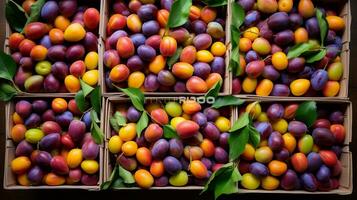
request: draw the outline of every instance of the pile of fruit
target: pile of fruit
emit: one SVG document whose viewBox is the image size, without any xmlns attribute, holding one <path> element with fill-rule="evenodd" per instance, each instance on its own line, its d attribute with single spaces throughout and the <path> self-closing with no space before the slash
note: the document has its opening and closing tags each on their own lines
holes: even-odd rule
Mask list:
<svg viewBox="0 0 357 200">
<path fill-rule="evenodd" d="M 263 109 L 259 104 L 255 105 L 250 104 L 246 108 L 254 118 L 254 124 L 256 128 L 261 135 L 261 143 L 256 150 L 252 145 L 247 144 L 241 158 L 239 165 L 240 172 L 243 174 L 241 184 L 243 188 L 254 190 L 260 187 L 266 190 L 274 190 L 278 189 L 293 190 L 304 189 L 308 191 L 328 191 L 339 188 L 339 179 L 342 169 L 342 165 L 339 160 L 345 140 L 346 131 L 344 125 L 344 114 L 339 110 L 322 106 L 318 108 L 318 118 L 310 128 L 303 122 L 295 119 L 295 114 L 299 105 L 295 103 L 285 105 L 278 103 L 264 105 Z"/>
<path fill-rule="evenodd" d="M 205 6 L 197 1 L 195 5 L 191 6 L 188 21 L 182 26 L 171 29 L 166 29 L 173 0 L 149 1 L 144 1 L 134 0 L 127 3 L 120 1 L 114 1 L 109 19 L 106 25 L 107 38 L 105 42 L 105 51 L 103 56 L 106 75 L 105 74 L 106 85 L 109 90 L 113 89 L 113 83 L 120 87 L 124 88 L 128 87 L 135 88 L 139 88 L 146 92 L 174 92 L 197 93 L 205 93 L 218 82 L 223 80 L 225 76 L 225 56 L 226 52 L 225 37 L 225 29 L 226 7 L 212 8 Z"/>
<path fill-rule="evenodd" d="M 80 4 L 78 0 L 68 0 L 52 1 L 46 1 L 41 10 L 39 21 L 28 23 L 24 28 L 22 33 L 13 32 L 9 37 L 9 46 L 12 57 L 18 66 L 14 81 L 19 88 L 27 92 L 43 92 L 52 93 L 56 92 L 73 93 L 80 91 L 80 78 L 89 85 L 96 86 L 99 78 L 98 63 L 99 57 L 97 52 L 98 40 L 98 31 L 100 15 L 98 9 L 99 1 L 92 1 Z M 33 0 L 26 0 L 23 4 L 24 10 L 30 15 L 31 10 L 30 7 L 34 2 Z M 95 7 L 87 7 L 92 5 Z"/>
<path fill-rule="evenodd" d="M 136 129 L 138 128 L 137 123 L 140 117 L 141 113 L 132 106 L 128 108 L 122 104 L 116 105 L 116 112 L 113 116 L 121 116 L 125 119 L 122 127 L 117 130 L 112 129 L 108 146 L 113 162 L 117 164 L 134 175 L 136 185 L 143 188 L 149 188 L 152 186 L 162 187 L 170 185 L 175 186 L 198 185 L 204 185 L 212 173 L 224 164 L 228 162 L 228 139 L 229 135 L 227 132 L 231 127 L 230 117 L 231 117 L 230 109 L 222 109 L 218 110 L 210 107 L 204 108 L 196 101 L 188 100 L 180 104 L 174 101 L 162 103 L 148 103 L 145 108 L 151 117 L 150 123 L 142 133 L 140 137 L 137 137 Z M 178 133 L 173 136 L 167 135 L 167 129 L 169 125 L 173 131 Z"/>
<path fill-rule="evenodd" d="M 18 184 L 25 186 L 46 184 L 45 185 L 55 186 L 67 184 L 68 185 L 88 185 L 93 186 L 98 184 L 99 178 L 98 169 L 99 171 L 99 153 L 100 147 L 94 142 L 90 133 L 85 133 L 90 129 L 91 119 L 88 113 L 84 114 L 82 121 L 77 119 L 83 114 L 78 110 L 76 103 L 73 99 L 68 101 L 62 98 L 56 98 L 51 101 L 37 100 L 20 100 L 15 103 L 15 111 L 12 115 L 12 120 L 13 126 L 10 133 L 12 141 L 16 144 L 15 157 L 10 164 L 12 172 L 16 175 Z"/>
<path fill-rule="evenodd" d="M 339 56 L 342 50 L 342 41 L 341 37 L 345 28 L 345 23 L 335 10 L 325 9 L 316 5 L 310 0 L 301 0 L 297 1 L 289 0 L 239 0 L 238 2 L 244 9 L 246 14 L 242 28 L 242 34 L 239 44 L 241 70 L 234 79 L 232 84 L 233 94 L 255 94 L 261 96 L 318 96 L 333 97 L 338 95 L 340 90 L 340 81 L 343 75 L 343 65 Z"/>
</svg>

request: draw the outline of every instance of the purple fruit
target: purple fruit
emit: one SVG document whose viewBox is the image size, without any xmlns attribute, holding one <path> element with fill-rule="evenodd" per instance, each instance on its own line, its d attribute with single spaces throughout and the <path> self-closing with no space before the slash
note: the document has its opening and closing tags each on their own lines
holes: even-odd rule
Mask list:
<svg viewBox="0 0 357 200">
<path fill-rule="evenodd" d="M 38 166 L 33 166 L 35 167 L 32 167 L 29 171 L 27 175 L 28 178 L 31 183 L 31 184 L 36 185 L 42 184 L 41 183 L 44 176 L 44 173 L 42 169 Z"/>
<path fill-rule="evenodd" d="M 262 139 L 267 139 L 269 137 L 273 130 L 271 124 L 268 122 L 258 122 L 254 124 L 255 127 L 258 132 L 259 132 Z"/>
<path fill-rule="evenodd" d="M 325 48 L 327 48 L 326 57 L 330 58 L 331 59 L 335 59 L 340 53 L 340 49 L 337 45 L 333 44 L 331 45 L 329 45 Z"/>
<path fill-rule="evenodd" d="M 207 28 L 207 24 L 201 20 L 196 20 L 192 22 L 191 27 L 193 31 L 196 35 L 204 33 L 206 33 Z"/>
<path fill-rule="evenodd" d="M 335 145 L 331 147 L 331 150 L 336 154 L 337 158 L 341 158 L 340 157 L 342 153 L 342 147 L 340 146 Z"/>
<path fill-rule="evenodd" d="M 50 161 L 51 163 L 52 158 L 51 154 L 45 151 L 39 151 L 39 152 L 36 156 L 34 160 L 36 164 L 42 167 L 47 168 L 50 166 Z"/>
<path fill-rule="evenodd" d="M 307 31 L 309 35 L 309 38 L 316 38 L 320 37 L 320 30 L 317 19 L 316 17 L 313 17 L 311 18 L 307 20 L 306 19 L 305 26 Z"/>
<path fill-rule="evenodd" d="M 94 186 L 98 184 L 99 178 L 97 174 L 90 175 L 88 174 L 83 174 L 82 178 L 81 179 L 81 183 L 84 185 L 90 186 Z"/>
<path fill-rule="evenodd" d="M 242 6 L 245 11 L 249 11 L 249 10 L 253 9 L 254 5 L 256 1 L 254 0 L 239 0 L 238 3 L 239 4 Z"/>
<path fill-rule="evenodd" d="M 209 121 L 203 129 L 202 132 L 205 137 L 213 141 L 218 140 L 220 136 L 220 132 L 219 130 L 214 123 L 210 122 Z"/>
<path fill-rule="evenodd" d="M 199 34 L 195 37 L 194 37 L 193 41 L 193 45 L 195 46 L 197 50 L 202 50 L 206 49 L 210 47 L 212 43 L 212 38 L 209 34 L 203 33 L 204 34 Z"/>
<path fill-rule="evenodd" d="M 213 61 L 211 63 L 211 72 L 214 73 L 219 73 L 223 78 L 225 74 L 225 62 L 224 58 L 220 57 L 215 57 Z"/>
<path fill-rule="evenodd" d="M 169 141 L 169 151 L 171 156 L 178 158 L 182 155 L 183 151 L 183 144 L 181 140 L 174 138 Z"/>
<path fill-rule="evenodd" d="M 284 143 L 284 141 L 280 133 L 276 131 L 275 131 L 271 133 L 268 139 L 268 143 L 269 147 L 274 151 L 277 151 L 281 149 Z"/>
<path fill-rule="evenodd" d="M 297 76 L 293 74 L 289 74 L 286 72 L 282 72 L 280 78 L 281 83 L 285 85 L 290 85 L 291 82 L 297 79 Z"/>
<path fill-rule="evenodd" d="M 34 112 L 39 113 L 43 113 L 48 107 L 48 103 L 46 101 L 42 100 L 36 100 L 32 102 L 32 108 Z"/>
<path fill-rule="evenodd" d="M 33 148 L 31 144 L 25 140 L 23 140 L 16 146 L 15 155 L 16 157 L 21 156 L 30 156 L 33 150 Z"/>
<path fill-rule="evenodd" d="M 141 20 L 141 21 L 145 22 L 150 20 L 154 20 L 157 12 L 157 7 L 152 4 L 145 4 L 147 5 L 143 5 L 138 9 L 137 13 L 139 17 Z"/>
<path fill-rule="evenodd" d="M 206 116 L 208 121 L 214 122 L 220 115 L 219 111 L 217 109 L 209 107 L 209 108 L 204 109 L 204 113 Z"/>
<path fill-rule="evenodd" d="M 310 66 L 305 66 L 303 70 L 298 74 L 298 77 L 308 79 L 310 79 L 311 76 L 314 72 L 313 68 L 309 67 Z"/>
<path fill-rule="evenodd" d="M 269 171 L 267 167 L 263 164 L 258 162 L 253 162 L 255 163 L 250 164 L 249 169 L 250 173 L 251 173 L 256 176 L 259 177 L 265 177 L 269 175 Z"/>
<path fill-rule="evenodd" d="M 141 115 L 141 113 L 132 106 L 131 105 L 128 109 L 127 114 L 126 116 L 129 122 L 137 122 L 139 119 Z"/>
<path fill-rule="evenodd" d="M 264 68 L 262 75 L 263 77 L 268 79 L 272 81 L 273 81 L 277 80 L 280 76 L 280 73 L 271 65 L 266 65 Z"/>
<path fill-rule="evenodd" d="M 296 13 L 292 13 L 289 15 L 289 19 L 290 27 L 294 30 L 302 26 L 303 22 L 303 20 L 302 16 Z"/>
<path fill-rule="evenodd" d="M 17 102 L 15 106 L 15 112 L 23 118 L 27 118 L 32 112 L 32 106 L 30 102 L 29 104 L 29 102 L 25 100 L 20 100 L 22 101 Z"/>
<path fill-rule="evenodd" d="M 344 122 L 344 114 L 340 111 L 335 111 L 331 113 L 329 117 L 329 121 L 330 120 L 332 124 L 343 124 Z"/>
<path fill-rule="evenodd" d="M 214 156 L 215 160 L 219 163 L 227 163 L 228 161 L 228 154 L 224 149 L 220 147 L 216 147 L 215 150 Z"/>
<path fill-rule="evenodd" d="M 174 91 L 177 92 L 186 92 L 186 84 L 184 82 L 178 81 L 174 86 Z"/>
<path fill-rule="evenodd" d="M 78 182 L 80 181 L 82 176 L 82 172 L 80 168 L 79 170 L 78 168 L 76 169 L 71 169 L 69 172 L 69 173 L 68 177 L 74 182 Z"/>
<path fill-rule="evenodd" d="M 72 62 L 79 60 L 82 60 L 85 54 L 86 50 L 85 50 L 83 45 L 77 44 L 75 45 L 73 45 L 67 48 L 66 55 L 66 57 L 67 61 Z"/>
<path fill-rule="evenodd" d="M 197 123 L 200 127 L 204 127 L 207 123 L 207 119 L 206 114 L 205 116 L 202 112 L 198 112 L 196 113 L 192 116 L 192 120 Z"/>
<path fill-rule="evenodd" d="M 211 68 L 209 64 L 201 62 L 196 62 L 198 63 L 194 63 L 193 68 L 194 66 L 194 71 L 193 75 L 196 76 L 203 78 L 201 79 L 206 79 L 209 75 L 211 71 Z"/>
<path fill-rule="evenodd" d="M 100 148 L 98 144 L 97 144 L 93 141 L 90 140 L 86 142 L 82 145 L 82 150 L 83 158 L 89 160 L 93 160 L 97 158 L 99 153 L 99 148 Z"/>
<path fill-rule="evenodd" d="M 69 71 L 69 69 L 66 63 L 62 62 L 56 62 L 52 65 L 51 70 L 52 74 L 58 79 L 60 80 L 64 80 L 67 75 L 68 75 Z"/>
<path fill-rule="evenodd" d="M 87 52 L 93 51 L 97 51 L 98 47 L 98 40 L 97 36 L 93 33 L 91 32 L 87 32 L 84 39 L 83 38 L 83 42 L 84 48 L 85 48 Z"/>
<path fill-rule="evenodd" d="M 25 121 L 25 126 L 28 128 L 35 128 L 39 126 L 41 122 L 41 120 L 40 116 L 36 113 L 32 113 Z"/>
<path fill-rule="evenodd" d="M 52 42 L 51 44 L 50 36 L 48 35 L 46 35 L 41 39 L 40 44 L 41 45 L 47 48 L 48 49 L 52 47 Z"/>
<path fill-rule="evenodd" d="M 333 145 L 335 141 L 334 137 L 332 133 L 329 129 L 325 128 L 315 128 L 312 133 L 313 139 L 314 139 L 314 143 L 318 145 L 318 146 L 325 147 L 329 147 Z"/>
<path fill-rule="evenodd" d="M 172 156 L 167 156 L 163 161 L 164 167 L 166 172 L 172 175 L 181 170 L 182 170 L 182 165 L 180 161 L 176 158 Z"/>
<path fill-rule="evenodd" d="M 300 177 L 304 188 L 307 190 L 312 192 L 317 190 L 317 181 L 314 175 L 310 173 L 305 173 L 300 176 L 302 177 Z"/>
<path fill-rule="evenodd" d="M 298 121 L 291 121 L 290 123 L 289 121 L 288 130 L 289 132 L 294 135 L 294 136 L 299 138 L 303 136 L 307 131 L 308 130 L 306 125 L 302 122 Z"/>
<path fill-rule="evenodd" d="M 297 175 L 296 172 L 290 169 L 288 169 L 286 173 L 282 176 L 281 180 L 280 185 L 284 190 L 292 190 L 297 189 L 297 185 L 299 184 L 299 180 Z"/>
<path fill-rule="evenodd" d="M 249 62 L 260 60 L 260 55 L 259 57 L 258 53 L 253 50 L 251 50 L 247 52 L 245 56 L 245 59 L 247 63 L 251 63 Z"/>
<path fill-rule="evenodd" d="M 150 62 L 151 61 L 155 58 L 156 54 L 156 53 L 155 49 L 148 45 L 142 45 L 138 47 L 137 52 L 139 56 L 142 60 Z"/>
<path fill-rule="evenodd" d="M 59 3 L 59 10 L 62 15 L 68 18 L 69 17 L 73 16 L 77 10 L 77 1 L 71 0 L 61 0 Z"/>
<path fill-rule="evenodd" d="M 125 169 L 129 171 L 132 171 L 136 169 L 137 167 L 137 160 L 135 158 L 127 157 L 123 155 L 119 156 L 118 155 L 116 162 Z"/>
<path fill-rule="evenodd" d="M 229 133 L 223 132 L 225 133 L 220 134 L 219 141 L 219 146 L 225 149 L 226 150 L 228 149 L 228 145 Z"/>
<path fill-rule="evenodd" d="M 47 22 L 53 22 L 58 15 L 59 11 L 59 7 L 56 1 L 49 1 L 45 3 L 41 9 L 41 13 L 40 14 L 41 18 L 45 20 Z"/>
<path fill-rule="evenodd" d="M 60 142 L 61 137 L 59 133 L 51 133 L 43 137 L 39 143 L 39 146 L 41 150 L 43 150 L 50 151 L 59 147 L 60 147 L 61 141 Z"/>
<path fill-rule="evenodd" d="M 288 14 L 285 12 L 278 12 L 273 14 L 268 18 L 267 22 L 270 29 L 274 31 L 281 31 L 287 29 L 289 26 L 289 22 L 290 22 Z"/>
<path fill-rule="evenodd" d="M 48 51 L 47 56 L 50 60 L 54 62 L 59 61 L 65 61 L 66 56 L 66 52 L 67 48 L 65 46 L 61 45 L 55 45 L 48 49 Z"/>
<path fill-rule="evenodd" d="M 288 97 L 290 94 L 290 90 L 288 86 L 283 84 L 275 84 L 273 87 L 273 89 L 270 95 L 273 96 L 281 96 Z"/>
<path fill-rule="evenodd" d="M 287 149 L 283 148 L 282 149 L 274 154 L 275 158 L 278 160 L 283 161 L 287 161 L 285 160 L 289 159 L 290 155 L 289 151 Z"/>
<path fill-rule="evenodd" d="M 276 34 L 274 38 L 274 42 L 279 46 L 286 46 L 290 44 L 294 41 L 294 33 L 290 30 L 285 30 L 283 31 L 282 31 Z"/>
<path fill-rule="evenodd" d="M 211 160 L 207 158 L 205 158 L 205 157 L 201 159 L 201 162 L 205 165 L 208 170 L 210 170 L 211 169 L 213 164 Z"/>
<path fill-rule="evenodd" d="M 29 57 L 23 57 L 19 60 L 19 64 L 21 68 L 22 67 L 24 70 L 28 70 L 29 71 L 33 69 L 34 64 L 31 58 Z"/>
<path fill-rule="evenodd" d="M 253 11 L 249 11 L 246 15 L 244 21 L 244 25 L 248 27 L 254 26 L 260 21 L 261 15 L 260 17 L 260 12 L 255 10 L 251 10 Z"/>
<path fill-rule="evenodd" d="M 161 3 L 161 7 L 169 11 L 171 10 L 171 7 L 173 3 L 173 0 L 161 0 L 160 3 Z"/>
<path fill-rule="evenodd" d="M 155 159 L 159 159 L 159 160 L 164 158 L 167 154 L 169 150 L 169 142 L 168 142 L 164 139 L 159 139 L 159 140 L 155 142 L 151 150 L 152 156 Z"/>
<path fill-rule="evenodd" d="M 85 124 L 87 132 L 88 131 L 89 131 L 91 125 L 91 121 L 90 112 L 87 112 L 83 115 L 82 120 Z"/>
<path fill-rule="evenodd" d="M 144 22 L 142 26 L 142 32 L 146 37 L 150 37 L 150 36 L 158 34 L 160 29 L 160 26 L 157 21 L 152 20 L 150 21 Z"/>
<path fill-rule="evenodd" d="M 267 21 L 267 20 L 261 22 L 257 25 L 260 30 L 260 36 L 268 40 L 269 41 L 271 41 L 272 40 L 274 35 L 273 31 L 269 28 Z"/>
<path fill-rule="evenodd" d="M 73 114 L 69 111 L 65 111 L 65 112 L 57 116 L 56 117 L 55 121 L 61 126 L 64 127 L 68 127 L 71 122 L 73 119 Z"/>
<path fill-rule="evenodd" d="M 162 176 L 160 177 L 155 179 L 154 181 L 154 185 L 157 187 L 164 187 L 168 185 L 169 181 L 168 182 L 168 177 L 166 176 Z"/>
<path fill-rule="evenodd" d="M 55 121 L 56 119 L 54 111 L 51 109 L 46 110 L 42 115 L 41 118 L 42 121 Z"/>
<path fill-rule="evenodd" d="M 283 105 L 276 103 L 271 105 L 270 105 L 267 110 L 267 115 L 269 119 L 274 121 L 280 119 L 284 116 L 284 109 Z"/>
<path fill-rule="evenodd" d="M 320 168 L 322 164 L 322 162 L 321 158 L 319 154 L 315 152 L 311 152 L 307 155 L 308 163 L 308 171 L 310 172 L 314 172 Z"/>
<path fill-rule="evenodd" d="M 118 30 L 114 32 L 107 40 L 107 42 L 110 48 L 112 49 L 116 49 L 116 45 L 119 38 L 122 37 L 128 36 L 128 35 L 125 31 L 121 30 Z"/>
<path fill-rule="evenodd" d="M 333 30 L 329 30 L 326 38 L 326 43 L 329 44 L 333 44 L 335 42 L 336 34 Z"/>
<path fill-rule="evenodd" d="M 314 72 L 311 77 L 311 86 L 314 90 L 318 91 L 322 90 L 325 86 L 328 80 L 328 75 L 327 71 L 323 70 L 324 69 L 319 69 Z"/>
<path fill-rule="evenodd" d="M 130 38 L 132 41 L 136 49 L 137 48 L 140 46 L 145 44 L 146 38 L 143 34 L 139 33 L 138 33 L 131 35 Z"/>
<path fill-rule="evenodd" d="M 84 136 L 86 130 L 86 126 L 85 123 L 79 120 L 74 120 L 70 122 L 68 129 L 68 133 L 71 137 L 74 140 L 72 141 L 78 142 L 82 140 Z"/>
<path fill-rule="evenodd" d="M 172 73 L 170 71 L 166 70 L 161 70 L 158 75 L 158 80 L 161 85 L 166 86 L 173 86 L 175 84 L 176 80 Z"/>
<path fill-rule="evenodd" d="M 135 55 L 131 57 L 127 60 L 127 65 L 131 72 L 132 71 L 138 71 L 142 70 L 145 64 L 144 63 L 142 59 L 142 58 L 137 55 Z M 142 52 L 140 53 L 144 54 L 141 56 L 147 56 Z"/>
<path fill-rule="evenodd" d="M 316 174 L 316 179 L 321 182 L 328 182 L 330 178 L 331 174 L 331 170 L 325 165 L 322 165 L 319 169 Z"/>
<path fill-rule="evenodd" d="M 43 86 L 45 91 L 51 93 L 57 92 L 58 91 L 60 87 L 60 83 L 53 74 L 49 74 L 49 76 L 48 74 L 44 80 Z"/>
<path fill-rule="evenodd" d="M 296 58 L 294 58 L 290 60 L 289 61 L 288 68 L 287 66 L 287 71 L 291 73 L 298 73 L 304 70 L 305 66 L 305 59 L 300 57 Z"/>
<path fill-rule="evenodd" d="M 158 81 L 157 76 L 153 74 L 149 74 L 145 79 L 144 84 L 145 91 L 152 92 L 156 91 L 160 87 L 160 83 Z"/>
</svg>

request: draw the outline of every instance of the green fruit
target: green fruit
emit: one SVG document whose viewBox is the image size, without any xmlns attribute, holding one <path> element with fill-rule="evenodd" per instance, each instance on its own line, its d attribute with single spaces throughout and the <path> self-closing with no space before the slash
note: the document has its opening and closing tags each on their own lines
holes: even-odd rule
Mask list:
<svg viewBox="0 0 357 200">
<path fill-rule="evenodd" d="M 172 117 L 176 117 L 181 116 L 182 112 L 182 108 L 180 104 L 176 102 L 168 102 L 165 106 L 165 110 L 168 114 L 168 115 Z"/>
<path fill-rule="evenodd" d="M 181 186 L 185 186 L 188 182 L 188 176 L 186 172 L 185 171 L 181 171 L 177 173 L 169 178 L 169 183 L 174 186 L 178 187 Z"/>
<path fill-rule="evenodd" d="M 313 137 L 310 135 L 307 134 L 303 136 L 298 142 L 298 147 L 300 152 L 306 154 L 310 153 L 312 151 L 313 145 L 314 144 Z"/>
<path fill-rule="evenodd" d="M 39 142 L 44 136 L 44 134 L 40 129 L 34 128 L 32 129 L 30 129 L 26 131 L 25 136 L 26 141 L 28 141 L 30 143 L 35 144 Z"/>
<path fill-rule="evenodd" d="M 328 68 L 327 70 L 328 74 L 329 80 L 338 81 L 340 80 L 343 74 L 343 64 L 340 62 L 335 62 L 337 63 L 332 63 Z"/>
<path fill-rule="evenodd" d="M 38 62 L 35 67 L 35 70 L 37 74 L 45 76 L 51 73 L 51 63 L 48 61 L 40 61 L 42 62 Z"/>
</svg>

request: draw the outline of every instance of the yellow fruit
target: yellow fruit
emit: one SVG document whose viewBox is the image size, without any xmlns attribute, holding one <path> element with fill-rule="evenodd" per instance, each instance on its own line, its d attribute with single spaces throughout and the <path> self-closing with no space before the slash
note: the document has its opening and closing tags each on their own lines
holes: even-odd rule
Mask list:
<svg viewBox="0 0 357 200">
<path fill-rule="evenodd" d="M 257 86 L 257 79 L 252 78 L 248 77 L 247 77 L 243 80 L 242 87 L 243 91 L 246 93 L 253 93 L 255 90 Z"/>
<path fill-rule="evenodd" d="M 91 86 L 96 86 L 98 82 L 99 75 L 99 71 L 97 70 L 92 70 L 85 72 L 85 73 L 82 78 L 82 80 L 86 83 Z"/>
<path fill-rule="evenodd" d="M 133 140 L 136 136 L 136 124 L 134 123 L 130 123 L 124 126 L 125 127 L 120 128 L 119 132 L 119 136 L 122 141 L 129 141 Z"/>
<path fill-rule="evenodd" d="M 98 61 L 99 57 L 97 52 L 90 52 L 86 55 L 85 60 L 85 64 L 87 69 L 90 70 L 97 69 L 98 63 Z"/>
<path fill-rule="evenodd" d="M 242 178 L 241 183 L 244 188 L 251 190 L 257 189 L 260 185 L 260 181 L 259 178 L 254 175 L 250 173 L 247 173 L 242 176 Z"/>
<path fill-rule="evenodd" d="M 291 82 L 290 87 L 290 89 L 293 95 L 296 96 L 300 96 L 304 95 L 307 92 L 310 87 L 310 81 L 306 79 L 298 79 Z"/>
<path fill-rule="evenodd" d="M 215 124 L 220 131 L 223 132 L 228 132 L 226 131 L 230 130 L 231 125 L 230 120 L 225 117 L 221 117 L 223 116 L 219 117 L 218 117 L 215 122 Z"/>
<path fill-rule="evenodd" d="M 186 120 L 185 118 L 181 117 L 175 117 L 171 119 L 170 123 L 173 128 L 176 129 L 176 126 L 180 123 Z"/>
<path fill-rule="evenodd" d="M 256 27 L 252 27 L 250 28 L 249 28 L 243 33 L 243 37 L 246 38 L 250 39 L 252 42 L 257 38 L 259 37 L 260 33 L 259 29 Z"/>
<path fill-rule="evenodd" d="M 135 155 L 138 148 L 138 146 L 136 142 L 132 141 L 127 141 L 129 142 L 126 142 L 123 144 L 121 149 L 124 155 L 127 156 L 131 156 Z"/>
<path fill-rule="evenodd" d="M 276 121 L 272 124 L 272 127 L 275 132 L 276 131 L 277 131 L 282 134 L 286 133 L 288 128 L 288 122 L 284 119 L 280 119 Z"/>
<path fill-rule="evenodd" d="M 81 163 L 81 167 L 83 171 L 89 174 L 96 174 L 94 173 L 98 172 L 99 166 L 98 162 L 95 160 L 85 160 Z"/>
<path fill-rule="evenodd" d="M 272 59 L 272 63 L 274 67 L 278 70 L 283 70 L 287 68 L 288 64 L 288 59 L 285 53 L 281 52 L 277 52 L 273 54 Z"/>
<path fill-rule="evenodd" d="M 196 53 L 196 57 L 197 61 L 202 62 L 209 63 L 213 61 L 214 57 L 210 51 L 206 50 L 201 50 Z"/>
<path fill-rule="evenodd" d="M 82 150 L 77 148 L 75 149 L 70 150 L 67 156 L 67 164 L 70 168 L 74 168 L 78 167 L 81 163 L 83 159 L 82 152 Z"/>
<path fill-rule="evenodd" d="M 74 23 L 70 25 L 66 28 L 66 29 L 64 33 L 64 38 L 66 41 L 73 42 L 77 42 L 81 40 L 85 37 L 86 32 L 82 25 L 78 23 Z"/>
<path fill-rule="evenodd" d="M 213 43 L 211 47 L 211 51 L 214 56 L 224 56 L 224 55 L 226 51 L 226 47 L 224 43 L 220 42 L 216 42 L 214 43 Z"/>
<path fill-rule="evenodd" d="M 131 73 L 128 78 L 128 86 L 131 88 L 140 88 L 143 84 L 145 80 L 145 76 L 144 73 L 140 72 L 141 71 L 138 71 Z"/>
<path fill-rule="evenodd" d="M 109 141 L 108 146 L 110 152 L 114 154 L 119 153 L 121 149 L 123 142 L 119 136 L 117 135 L 113 136 L 112 136 Z"/>
</svg>

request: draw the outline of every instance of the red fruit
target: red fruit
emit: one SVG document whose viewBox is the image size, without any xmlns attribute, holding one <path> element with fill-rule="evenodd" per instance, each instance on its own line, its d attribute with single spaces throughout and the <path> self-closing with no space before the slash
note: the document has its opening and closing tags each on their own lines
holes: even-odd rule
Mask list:
<svg viewBox="0 0 357 200">
<path fill-rule="evenodd" d="M 84 62 L 82 60 L 78 60 L 71 64 L 70 69 L 69 67 L 70 73 L 71 74 L 76 77 L 78 78 L 83 76 L 86 71 L 86 67 Z"/>
<path fill-rule="evenodd" d="M 52 169 L 56 174 L 63 175 L 68 174 L 69 170 L 69 166 L 68 168 L 65 158 L 64 160 L 64 157 L 60 156 L 54 156 L 51 161 L 50 164 L 50 165 Z"/>
<path fill-rule="evenodd" d="M 193 136 L 198 133 L 199 127 L 199 125 L 193 121 L 189 120 L 187 120 L 178 124 L 176 128 L 177 132 L 177 133 L 180 137 L 180 138 L 184 139 L 189 138 Z"/>
<path fill-rule="evenodd" d="M 63 134 L 61 137 L 61 142 L 62 146 L 66 149 L 72 149 L 76 146 L 75 145 L 72 139 L 69 135 L 70 134 L 65 133 L 67 134 Z"/>
<path fill-rule="evenodd" d="M 68 107 L 69 111 L 70 111 L 75 115 L 81 115 L 82 113 L 79 109 L 77 105 L 75 100 L 73 99 L 68 102 Z"/>
<path fill-rule="evenodd" d="M 117 42 L 117 44 L 116 48 L 120 57 L 123 58 L 128 58 L 133 55 L 134 55 L 135 51 L 135 49 L 134 45 L 132 41 L 129 37 L 120 37 Z"/>
<path fill-rule="evenodd" d="M 111 16 L 108 22 L 107 29 L 108 27 L 107 31 L 108 29 L 108 34 L 110 34 L 117 30 L 123 29 L 126 25 L 126 17 L 120 14 L 115 14 Z"/>
<path fill-rule="evenodd" d="M 27 38 L 32 40 L 36 40 L 42 38 L 49 30 L 48 26 L 45 24 L 41 22 L 34 22 L 27 24 L 24 29 L 24 32 Z"/>
<path fill-rule="evenodd" d="M 60 133 L 58 134 L 62 133 L 61 127 L 60 126 L 57 122 L 51 121 L 47 121 L 42 124 L 41 129 L 46 135 L 52 133 Z"/>
<path fill-rule="evenodd" d="M 301 173 L 305 171 L 307 169 L 308 165 L 308 161 L 305 155 L 306 154 L 300 153 L 296 153 L 291 157 L 291 161 L 292 165 L 296 172 L 300 172 Z"/>
<path fill-rule="evenodd" d="M 37 46 L 36 45 L 33 41 L 28 39 L 25 39 L 21 41 L 19 45 L 19 49 L 21 54 L 23 55 L 21 56 L 29 56 L 33 47 Z"/>
<path fill-rule="evenodd" d="M 84 24 L 87 28 L 92 29 L 94 29 L 98 27 L 100 19 L 100 14 L 97 9 L 93 8 L 90 8 L 86 10 L 83 15 Z"/>
<path fill-rule="evenodd" d="M 169 36 L 164 36 L 166 37 L 163 37 L 160 43 L 160 51 L 162 55 L 166 57 L 170 57 L 174 55 L 177 49 L 177 42 L 174 38 Z"/>
<path fill-rule="evenodd" d="M 345 128 L 343 125 L 339 124 L 334 124 L 330 126 L 330 129 L 332 133 L 335 138 L 336 143 L 341 144 L 344 142 L 346 133 Z"/>
<path fill-rule="evenodd" d="M 165 112 L 166 111 L 160 108 L 158 108 L 151 111 L 151 116 L 154 121 L 159 124 L 162 125 L 168 124 L 169 120 L 167 113 Z"/>
<path fill-rule="evenodd" d="M 10 35 L 9 40 L 9 46 L 11 50 L 17 50 L 19 46 L 19 45 L 25 38 L 22 34 L 18 33 L 14 33 Z"/>
<path fill-rule="evenodd" d="M 319 154 L 324 164 L 328 166 L 329 167 L 334 167 L 332 166 L 336 165 L 337 161 L 338 160 L 336 155 L 333 151 L 329 150 L 320 150 Z"/>
</svg>

